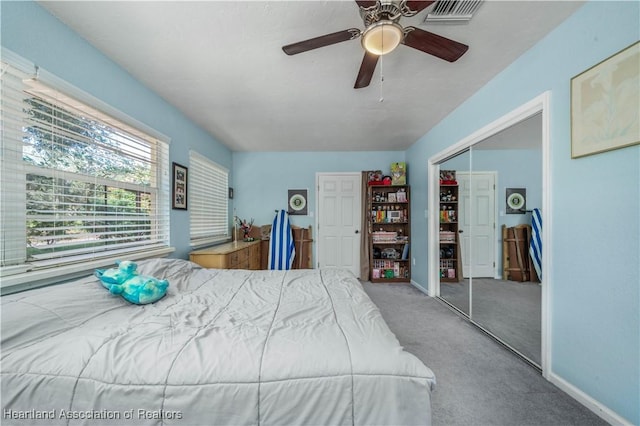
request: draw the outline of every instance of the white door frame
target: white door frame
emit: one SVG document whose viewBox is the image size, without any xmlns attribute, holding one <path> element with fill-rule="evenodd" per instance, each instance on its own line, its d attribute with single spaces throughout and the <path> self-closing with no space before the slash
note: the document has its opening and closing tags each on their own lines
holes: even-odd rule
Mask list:
<svg viewBox="0 0 640 426">
<path fill-rule="evenodd" d="M 315 221 L 315 228 L 317 233 L 316 254 L 316 259 L 315 263 L 316 267 L 320 261 L 321 243 L 319 223 L 320 219 L 320 211 L 319 207 L 320 199 L 320 176 L 347 176 L 360 178 L 363 174 L 360 172 L 316 172 L 315 183 L 315 204 L 316 208 Z M 358 234 L 362 240 L 363 236 L 362 211 L 363 206 L 362 205 L 358 216 L 359 220 L 359 230 Z M 357 189 L 360 194 L 360 199 L 362 198 L 361 185 L 357 185 Z M 361 279 L 359 272 L 357 277 Z M 360 253 L 358 253 L 358 258 L 360 257 Z M 367 277 L 362 279 L 369 279 Z"/>
<path fill-rule="evenodd" d="M 499 132 L 536 114 L 541 113 L 542 117 L 542 222 L 542 240 L 544 244 L 542 258 L 542 266 L 543 276 L 541 302 L 541 362 L 542 374 L 548 381 L 551 370 L 551 323 L 552 319 L 550 314 L 552 279 L 550 272 L 552 268 L 552 238 L 551 195 L 553 190 L 550 157 L 550 102 L 551 92 L 547 91 L 459 141 L 446 149 L 429 158 L 427 166 L 428 170 L 428 204 L 429 208 L 428 221 L 428 294 L 433 297 L 438 297 L 440 292 L 438 271 L 439 199 L 439 163 Z"/>
</svg>

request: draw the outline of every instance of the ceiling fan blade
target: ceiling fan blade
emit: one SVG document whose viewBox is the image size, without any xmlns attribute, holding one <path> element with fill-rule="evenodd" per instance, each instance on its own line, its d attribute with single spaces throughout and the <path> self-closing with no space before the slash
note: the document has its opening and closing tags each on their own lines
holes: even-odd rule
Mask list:
<svg viewBox="0 0 640 426">
<path fill-rule="evenodd" d="M 377 5 L 376 4 L 376 1 L 374 0 L 373 1 L 369 0 L 356 0 L 356 3 L 361 7 L 366 8 Z"/>
<path fill-rule="evenodd" d="M 405 27 L 405 37 L 402 43 L 413 48 L 435 56 L 453 63 L 458 59 L 468 50 L 468 46 L 450 39 L 413 27 Z"/>
<path fill-rule="evenodd" d="M 346 41 L 351 40 L 360 36 L 360 30 L 355 28 L 341 31 L 294 43 L 282 47 L 283 51 L 288 55 L 293 55 L 315 49 Z"/>
<path fill-rule="evenodd" d="M 406 2 L 406 6 L 412 11 L 416 13 L 420 12 L 432 4 L 436 2 L 435 1 L 417 0 L 409 0 L 407 1 Z"/>
<path fill-rule="evenodd" d="M 379 56 L 366 51 L 354 86 L 355 89 L 367 87 L 370 83 L 378 61 Z"/>
</svg>

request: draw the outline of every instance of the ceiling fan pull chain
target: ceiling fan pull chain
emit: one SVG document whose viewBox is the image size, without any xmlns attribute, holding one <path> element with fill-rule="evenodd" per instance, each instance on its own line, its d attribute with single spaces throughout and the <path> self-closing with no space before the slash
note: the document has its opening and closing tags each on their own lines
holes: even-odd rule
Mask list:
<svg viewBox="0 0 640 426">
<path fill-rule="evenodd" d="M 380 59 L 380 94 L 379 101 L 381 104 L 384 100 L 383 93 L 383 84 L 384 80 L 383 67 L 383 60 L 381 56 Z"/>
</svg>

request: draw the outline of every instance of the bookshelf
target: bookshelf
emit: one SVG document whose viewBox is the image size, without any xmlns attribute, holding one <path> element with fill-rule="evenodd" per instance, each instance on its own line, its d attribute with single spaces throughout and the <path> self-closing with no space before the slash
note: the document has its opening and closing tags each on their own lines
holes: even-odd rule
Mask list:
<svg viewBox="0 0 640 426">
<path fill-rule="evenodd" d="M 406 185 L 371 185 L 368 189 L 369 230 L 370 260 L 370 281 L 376 283 L 409 282 L 411 278 L 410 234 L 411 230 L 410 221 L 410 187 Z"/>
</svg>

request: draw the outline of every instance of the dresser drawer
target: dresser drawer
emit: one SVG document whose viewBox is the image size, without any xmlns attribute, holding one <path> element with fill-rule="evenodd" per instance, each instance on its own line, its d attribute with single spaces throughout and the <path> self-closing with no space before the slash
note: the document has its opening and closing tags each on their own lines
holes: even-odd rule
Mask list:
<svg viewBox="0 0 640 426">
<path fill-rule="evenodd" d="M 230 259 L 229 262 L 229 268 L 234 269 L 247 269 L 248 267 L 249 251 L 249 247 L 242 249 L 229 254 Z"/>
<path fill-rule="evenodd" d="M 228 258 L 229 268 L 233 268 L 237 266 L 239 262 L 238 257 L 238 252 L 234 252 L 227 255 Z"/>
<path fill-rule="evenodd" d="M 229 260 L 228 256 L 224 255 L 202 254 L 195 254 L 191 253 L 190 256 L 190 261 L 195 263 L 205 268 L 216 269 L 229 269 Z"/>
<path fill-rule="evenodd" d="M 261 267 L 261 244 L 256 244 L 249 247 L 248 269 L 255 270 L 259 270 Z"/>
<path fill-rule="evenodd" d="M 260 259 L 260 240 L 253 242 L 237 242 L 229 243 L 213 247 L 209 249 L 198 250 L 190 253 L 190 260 L 206 268 L 225 269 L 259 269 L 259 259 L 256 265 L 256 258 Z"/>
</svg>

